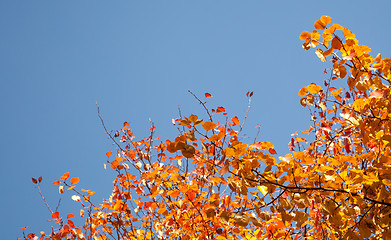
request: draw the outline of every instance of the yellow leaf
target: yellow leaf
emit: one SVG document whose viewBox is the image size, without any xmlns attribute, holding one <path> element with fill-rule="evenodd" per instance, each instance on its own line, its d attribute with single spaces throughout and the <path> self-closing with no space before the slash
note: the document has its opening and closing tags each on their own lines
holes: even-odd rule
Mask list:
<svg viewBox="0 0 391 240">
<path fill-rule="evenodd" d="M 333 91 L 330 95 L 334 97 L 337 97 L 341 92 L 342 90 L 342 86 L 340 89 Z"/>
<path fill-rule="evenodd" d="M 321 89 L 321 87 L 320 86 L 315 84 L 316 83 L 313 83 L 311 84 L 306 87 L 309 92 L 315 94 L 313 93 L 318 93 Z"/>
<path fill-rule="evenodd" d="M 365 101 L 363 99 L 359 98 L 355 100 L 352 106 L 354 110 L 360 112 L 363 108 L 364 110 L 365 105 Z"/>
<path fill-rule="evenodd" d="M 268 192 L 267 190 L 268 190 L 266 186 L 257 186 L 257 188 L 261 191 L 264 196 L 265 196 L 269 193 Z"/>
<path fill-rule="evenodd" d="M 209 131 L 217 127 L 217 124 L 209 121 L 207 121 L 203 123 L 202 126 L 206 131 Z"/>
</svg>

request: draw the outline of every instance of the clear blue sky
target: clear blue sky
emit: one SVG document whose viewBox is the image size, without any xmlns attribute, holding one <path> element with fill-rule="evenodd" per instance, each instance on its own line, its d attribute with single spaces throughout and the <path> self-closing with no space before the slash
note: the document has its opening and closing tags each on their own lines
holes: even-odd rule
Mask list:
<svg viewBox="0 0 391 240">
<path fill-rule="evenodd" d="M 166 139 L 175 136 L 176 131 L 170 120 L 178 116 L 177 107 L 179 103 L 184 115 L 203 114 L 202 108 L 186 90 L 190 89 L 201 97 L 207 91 L 214 96 L 208 101 L 209 107 L 224 106 L 228 113 L 243 118 L 247 106 L 246 91 L 254 91 L 251 110 L 245 130 L 250 136 L 255 137 L 257 123 L 261 123 L 261 139 L 273 142 L 279 154 L 286 154 L 291 132 L 308 128 L 308 113 L 300 105 L 297 93 L 301 86 L 324 80 L 323 69 L 329 65 L 320 62 L 313 52 L 303 50 L 298 36 L 303 30 L 313 30 L 313 22 L 323 15 L 330 15 L 333 21 L 351 29 L 362 43 L 372 48 L 374 54 L 381 52 L 386 58 L 391 56 L 391 39 L 389 15 L 390 1 L 312 1 L 213 0 L 187 1 L 181 0 L 151 1 L 120 0 L 114 1 L 92 0 L 72 1 L 32 0 L 2 0 L 0 4 L 0 82 L 1 126 L 0 211 L 1 239 L 14 239 L 22 233 L 19 227 L 30 226 L 28 230 L 50 232 L 49 214 L 30 178 L 43 176 L 43 190 L 51 205 L 55 206 L 59 196 L 57 187 L 50 184 L 66 171 L 80 178 L 79 186 L 97 191 L 95 202 L 111 193 L 112 174 L 103 169 L 106 151 L 115 149 L 107 138 L 97 116 L 96 101 L 100 104 L 102 115 L 109 129 L 119 129 L 125 121 L 129 121 L 137 137 L 144 137 L 148 130 L 150 117 L 157 127 L 157 134 Z M 66 214 L 79 208 L 67 195 L 63 195 L 60 211 Z"/>
</svg>

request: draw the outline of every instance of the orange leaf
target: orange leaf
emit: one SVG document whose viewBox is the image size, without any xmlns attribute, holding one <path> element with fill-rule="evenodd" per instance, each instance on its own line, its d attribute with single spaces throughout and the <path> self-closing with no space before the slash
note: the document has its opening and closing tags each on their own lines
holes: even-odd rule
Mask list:
<svg viewBox="0 0 391 240">
<path fill-rule="evenodd" d="M 108 151 L 106 154 L 107 157 L 110 157 L 112 155 L 112 151 Z"/>
<path fill-rule="evenodd" d="M 235 125 L 233 126 L 238 125 L 240 124 L 239 120 L 237 116 L 233 116 L 235 117 L 232 117 L 231 121 L 232 119 L 232 121 Z"/>
<path fill-rule="evenodd" d="M 111 168 L 114 169 L 116 169 L 117 168 L 119 164 L 118 161 L 114 160 L 111 164 Z"/>
<path fill-rule="evenodd" d="M 76 217 L 75 216 L 74 214 L 68 214 L 67 217 L 67 219 L 72 218 Z"/>
<path fill-rule="evenodd" d="M 300 39 L 304 41 L 311 38 L 311 34 L 307 31 L 305 31 L 300 34 Z"/>
<path fill-rule="evenodd" d="M 270 154 L 276 154 L 278 153 L 274 150 L 276 149 L 270 148 L 269 151 Z"/>
<path fill-rule="evenodd" d="M 176 198 L 180 193 L 180 191 L 179 190 L 174 190 L 170 195 L 172 198 Z"/>
<path fill-rule="evenodd" d="M 332 40 L 332 48 L 340 50 L 338 49 L 341 49 L 342 45 L 341 41 L 338 36 L 335 36 Z"/>
<path fill-rule="evenodd" d="M 71 179 L 71 184 L 77 184 L 79 182 L 79 178 L 77 177 Z"/>
<path fill-rule="evenodd" d="M 322 17 L 321 15 L 320 21 L 325 25 L 329 24 L 330 22 L 331 24 L 331 17 L 323 15 Z"/>
<path fill-rule="evenodd" d="M 225 112 L 225 108 L 223 107 L 217 107 L 216 111 L 217 113 L 221 112 Z"/>
<path fill-rule="evenodd" d="M 213 129 L 217 127 L 217 124 L 209 121 L 207 121 L 203 123 L 202 126 L 206 131 L 212 130 Z"/>
<path fill-rule="evenodd" d="M 51 217 L 55 219 L 58 219 L 59 217 L 59 212 L 58 211 L 53 213 L 52 213 Z"/>
<path fill-rule="evenodd" d="M 332 54 L 334 49 L 332 47 L 330 48 L 324 52 L 323 51 L 323 56 L 326 57 Z"/>
<path fill-rule="evenodd" d="M 64 173 L 64 175 L 59 179 L 62 180 L 67 180 L 68 179 L 70 175 L 69 172 L 68 172 Z"/>
<path fill-rule="evenodd" d="M 29 227 L 27 226 L 25 227 L 21 227 L 22 230 L 25 230 Z"/>
<path fill-rule="evenodd" d="M 124 122 L 124 127 L 129 127 L 130 125 L 130 123 L 126 122 Z"/>
<path fill-rule="evenodd" d="M 300 97 L 305 96 L 308 92 L 306 87 L 302 87 L 298 93 L 298 94 Z"/>
<path fill-rule="evenodd" d="M 51 184 L 55 185 L 59 185 L 60 183 L 60 181 L 58 180 L 56 181 L 55 181 Z"/>
<path fill-rule="evenodd" d="M 124 160 L 120 157 L 115 157 L 115 160 L 121 162 Z"/>
<path fill-rule="evenodd" d="M 322 30 L 325 29 L 326 25 L 327 24 L 324 24 L 320 19 L 318 20 L 314 23 L 314 27 L 318 30 Z"/>
<path fill-rule="evenodd" d="M 213 96 L 209 93 L 205 93 L 205 97 L 208 98 L 208 97 L 212 97 Z"/>
<path fill-rule="evenodd" d="M 165 213 L 167 210 L 164 208 L 160 208 L 156 211 L 160 214 Z"/>
</svg>

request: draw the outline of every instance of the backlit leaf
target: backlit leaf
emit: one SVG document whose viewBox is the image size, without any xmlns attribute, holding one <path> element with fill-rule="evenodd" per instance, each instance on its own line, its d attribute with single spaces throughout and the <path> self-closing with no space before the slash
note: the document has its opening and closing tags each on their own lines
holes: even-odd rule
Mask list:
<svg viewBox="0 0 391 240">
<path fill-rule="evenodd" d="M 322 62 L 325 62 L 326 60 L 325 55 L 324 57 L 323 50 L 319 48 L 315 50 L 315 52 L 318 57 L 319 57 Z"/>
<path fill-rule="evenodd" d="M 235 125 L 233 126 L 238 125 L 240 124 L 239 120 L 237 116 L 235 116 L 231 118 L 231 119 L 234 124 Z"/>
<path fill-rule="evenodd" d="M 206 131 L 209 131 L 217 127 L 217 124 L 209 121 L 207 121 L 203 123 L 202 126 Z"/>
<path fill-rule="evenodd" d="M 60 177 L 60 180 L 67 180 L 69 178 L 70 174 L 71 173 L 67 172 L 63 174 L 64 175 Z"/>
<path fill-rule="evenodd" d="M 308 92 L 307 88 L 306 87 L 302 87 L 298 93 L 298 94 L 300 97 L 305 96 Z"/>
<path fill-rule="evenodd" d="M 52 213 L 51 217 L 54 219 L 58 219 L 59 217 L 59 212 L 58 211 L 53 213 Z"/>
<path fill-rule="evenodd" d="M 225 108 L 223 107 L 217 107 L 216 112 L 216 113 L 225 112 Z"/>
<path fill-rule="evenodd" d="M 58 180 L 56 181 L 55 181 L 51 184 L 55 185 L 59 185 L 60 183 L 60 181 Z"/>
<path fill-rule="evenodd" d="M 72 184 L 77 184 L 79 182 L 79 178 L 77 177 L 73 178 L 72 177 L 70 181 L 71 183 Z"/>
<path fill-rule="evenodd" d="M 321 89 L 321 87 L 320 86 L 315 84 L 316 83 L 313 83 L 311 84 L 306 87 L 309 92 L 313 94 L 318 93 Z"/>
</svg>

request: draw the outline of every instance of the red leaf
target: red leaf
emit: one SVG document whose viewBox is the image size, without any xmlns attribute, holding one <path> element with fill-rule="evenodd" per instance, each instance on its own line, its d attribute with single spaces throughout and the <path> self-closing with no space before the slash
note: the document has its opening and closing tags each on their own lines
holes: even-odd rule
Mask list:
<svg viewBox="0 0 391 240">
<path fill-rule="evenodd" d="M 69 172 L 68 172 L 64 173 L 64 175 L 59 179 L 62 180 L 67 180 L 68 179 L 70 175 Z"/>
<path fill-rule="evenodd" d="M 209 93 L 205 93 L 205 97 L 208 98 L 208 97 L 212 97 L 213 96 Z"/>
<path fill-rule="evenodd" d="M 130 125 L 130 123 L 126 122 L 124 122 L 124 127 L 129 127 Z"/>
<path fill-rule="evenodd" d="M 253 92 L 251 92 L 250 95 L 251 98 L 253 96 Z"/>
<path fill-rule="evenodd" d="M 30 233 L 26 236 L 30 239 L 32 239 L 36 236 L 35 235 L 34 233 Z"/>
<path fill-rule="evenodd" d="M 71 228 L 75 228 L 75 227 L 74 223 L 70 220 L 66 221 L 68 222 L 68 224 Z"/>
<path fill-rule="evenodd" d="M 59 212 L 58 211 L 53 213 L 52 213 L 51 217 L 55 219 L 58 219 L 59 217 Z"/>
<path fill-rule="evenodd" d="M 106 154 L 107 157 L 110 157 L 112 155 L 112 151 L 108 151 Z"/>
<path fill-rule="evenodd" d="M 79 178 L 77 177 L 73 178 L 72 178 L 70 182 L 72 183 L 70 184 L 77 184 L 79 182 Z"/>
<path fill-rule="evenodd" d="M 67 219 L 72 218 L 76 217 L 75 216 L 74 214 L 68 214 L 67 217 Z"/>
<path fill-rule="evenodd" d="M 292 137 L 291 140 L 288 144 L 289 150 L 292 151 L 293 151 L 295 146 L 294 144 L 294 140 Z"/>
<path fill-rule="evenodd" d="M 37 184 L 38 181 L 34 178 L 32 178 L 32 182 L 35 184 Z"/>
<path fill-rule="evenodd" d="M 42 181 L 42 177 L 41 175 L 38 179 L 39 183 Z"/>
<path fill-rule="evenodd" d="M 221 112 L 225 112 L 225 108 L 223 107 L 217 107 L 216 113 L 217 111 L 217 113 Z"/>
<path fill-rule="evenodd" d="M 270 148 L 269 151 L 270 154 L 277 154 L 277 152 L 272 148 Z"/>
<path fill-rule="evenodd" d="M 246 95 L 248 97 L 250 92 L 247 92 Z"/>
<path fill-rule="evenodd" d="M 56 181 L 55 181 L 51 184 L 55 185 L 59 185 L 60 183 L 60 181 L 58 180 Z"/>
</svg>

